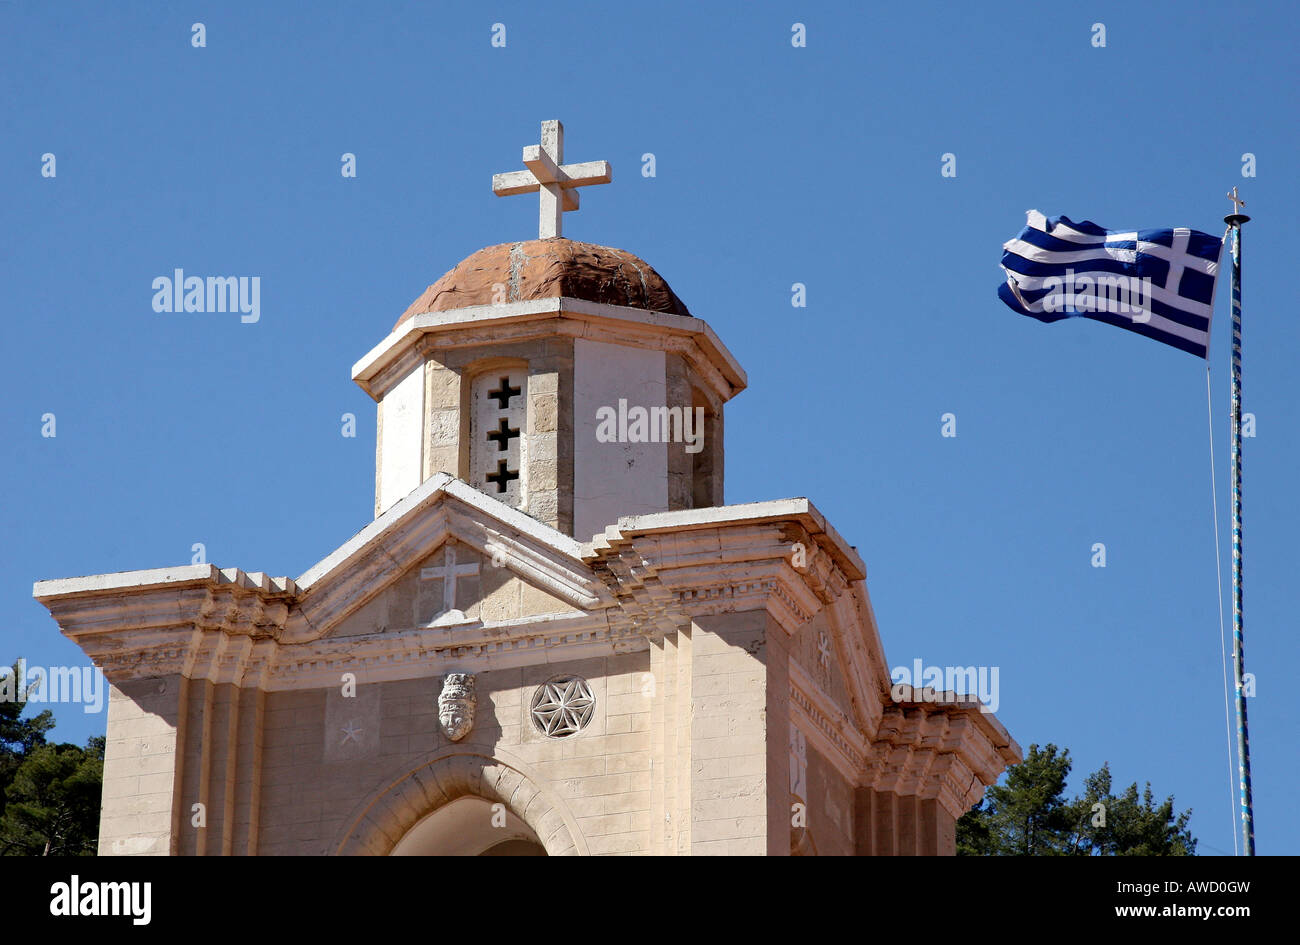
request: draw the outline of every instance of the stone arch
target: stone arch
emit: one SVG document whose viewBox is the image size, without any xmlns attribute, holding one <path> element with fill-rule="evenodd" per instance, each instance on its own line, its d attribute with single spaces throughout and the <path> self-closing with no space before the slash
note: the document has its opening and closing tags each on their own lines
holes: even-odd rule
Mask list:
<svg viewBox="0 0 1300 945">
<path fill-rule="evenodd" d="M 390 852 L 389 856 L 494 856 L 545 855 L 545 851 L 535 833 L 515 815 L 501 805 L 473 795 L 465 795 L 435 809 L 415 824 Z"/>
<path fill-rule="evenodd" d="M 335 851 L 336 855 L 388 855 L 408 832 L 434 810 L 468 795 L 503 804 L 536 834 L 548 856 L 587 855 L 586 843 L 571 816 L 518 762 L 462 749 L 453 749 L 414 769 L 371 798 L 359 815 L 353 820 Z"/>
</svg>

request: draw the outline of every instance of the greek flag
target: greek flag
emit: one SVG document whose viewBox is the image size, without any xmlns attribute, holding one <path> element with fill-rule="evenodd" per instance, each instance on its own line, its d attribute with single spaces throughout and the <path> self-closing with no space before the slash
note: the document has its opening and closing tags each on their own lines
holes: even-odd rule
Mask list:
<svg viewBox="0 0 1300 945">
<path fill-rule="evenodd" d="M 1206 357 L 1222 240 L 1203 232 L 1182 228 L 1111 232 L 1091 222 L 1076 223 L 1063 216 L 1049 218 L 1031 209 L 1026 226 L 1017 237 L 1005 243 L 1001 263 L 1007 280 L 999 289 L 999 297 L 1016 312 L 1050 323 L 1073 315 L 1092 318 L 1142 334 L 1201 357 Z"/>
</svg>

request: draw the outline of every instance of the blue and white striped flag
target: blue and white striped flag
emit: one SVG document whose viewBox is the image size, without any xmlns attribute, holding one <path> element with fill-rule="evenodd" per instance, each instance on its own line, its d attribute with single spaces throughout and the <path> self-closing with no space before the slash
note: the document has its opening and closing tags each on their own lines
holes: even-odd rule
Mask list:
<svg viewBox="0 0 1300 945">
<path fill-rule="evenodd" d="M 1111 232 L 1090 222 L 1075 223 L 1065 216 L 1049 218 L 1031 209 L 1025 230 L 1005 244 L 1001 262 L 1007 278 L 998 295 L 1013 310 L 1048 323 L 1072 316 L 1087 317 L 1131 330 L 1201 357 L 1206 357 L 1222 240 L 1203 232 L 1182 228 Z"/>
</svg>

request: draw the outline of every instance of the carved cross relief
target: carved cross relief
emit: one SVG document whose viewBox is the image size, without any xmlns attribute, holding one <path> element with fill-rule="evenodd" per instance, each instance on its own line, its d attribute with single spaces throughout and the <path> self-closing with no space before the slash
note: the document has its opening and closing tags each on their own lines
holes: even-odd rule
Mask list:
<svg viewBox="0 0 1300 945">
<path fill-rule="evenodd" d="M 449 539 L 443 549 L 443 564 L 435 566 L 422 568 L 420 572 L 420 587 L 419 617 L 421 623 L 435 626 L 454 623 L 462 623 L 468 620 L 465 614 L 457 608 L 458 596 L 463 604 L 469 596 L 464 593 L 458 594 L 458 584 L 462 578 L 478 577 L 480 568 L 476 560 L 466 561 L 464 552 L 454 539 Z M 432 582 L 440 582 L 440 587 L 435 588 Z M 477 581 L 473 590 L 477 591 Z"/>
</svg>

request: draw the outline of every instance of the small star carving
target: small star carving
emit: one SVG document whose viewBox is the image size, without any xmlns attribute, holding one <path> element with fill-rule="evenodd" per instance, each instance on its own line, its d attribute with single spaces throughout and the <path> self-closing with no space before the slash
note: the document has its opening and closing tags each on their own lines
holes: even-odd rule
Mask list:
<svg viewBox="0 0 1300 945">
<path fill-rule="evenodd" d="M 345 744 L 350 740 L 360 744 L 359 734 L 364 730 L 355 726 L 354 722 L 350 720 L 345 727 L 340 730 L 343 732 L 343 738 L 341 744 Z"/>
</svg>

